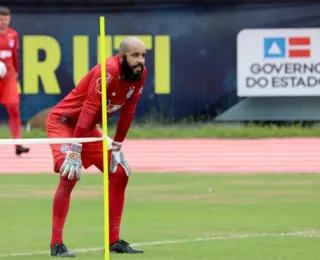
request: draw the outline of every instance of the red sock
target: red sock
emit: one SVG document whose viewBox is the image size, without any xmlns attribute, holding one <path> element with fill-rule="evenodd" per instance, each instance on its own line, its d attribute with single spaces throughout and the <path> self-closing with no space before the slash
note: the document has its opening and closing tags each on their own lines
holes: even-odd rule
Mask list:
<svg viewBox="0 0 320 260">
<path fill-rule="evenodd" d="M 54 197 L 53 203 L 52 226 L 52 234 L 51 239 L 50 248 L 56 243 L 63 243 L 63 232 L 65 221 L 66 220 L 69 208 L 71 195 L 73 189 L 76 184 L 77 180 L 69 180 L 60 176 L 60 181 Z M 63 160 L 60 161 L 60 167 L 63 162 Z"/>
<path fill-rule="evenodd" d="M 9 117 L 9 127 L 11 132 L 12 138 L 16 139 L 21 137 L 21 122 L 19 105 L 17 104 L 10 104 L 6 105 L 6 106 Z"/>
<path fill-rule="evenodd" d="M 118 165 L 118 171 L 114 174 L 109 174 L 109 243 L 112 244 L 120 238 L 120 227 L 123 211 L 125 199 L 125 190 L 128 182 L 128 178 L 125 173 L 122 167 Z"/>
<path fill-rule="evenodd" d="M 121 166 L 118 166 L 117 172 L 113 174 L 109 173 L 109 244 L 112 244 L 117 241 L 120 237 L 120 227 L 123 211 L 125 199 L 125 190 L 128 182 L 128 178 L 125 173 L 125 172 Z M 103 162 L 94 165 L 103 172 Z M 110 156 L 109 161 L 110 163 Z"/>
</svg>

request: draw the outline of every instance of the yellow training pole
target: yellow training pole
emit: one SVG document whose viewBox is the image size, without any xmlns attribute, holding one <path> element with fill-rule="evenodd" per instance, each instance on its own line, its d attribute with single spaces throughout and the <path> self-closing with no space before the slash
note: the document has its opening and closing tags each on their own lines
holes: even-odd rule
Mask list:
<svg viewBox="0 0 320 260">
<path fill-rule="evenodd" d="M 105 59 L 106 61 L 105 52 L 105 20 L 103 16 L 100 16 L 100 52 L 101 74 L 101 81 L 102 103 L 102 124 L 103 136 L 106 137 L 107 135 L 107 97 L 106 74 L 106 66 Z M 103 140 L 103 163 L 104 175 L 103 173 L 104 179 L 104 250 L 105 260 L 109 260 L 109 201 L 109 190 L 108 167 L 108 145 L 107 140 L 105 137 Z"/>
</svg>

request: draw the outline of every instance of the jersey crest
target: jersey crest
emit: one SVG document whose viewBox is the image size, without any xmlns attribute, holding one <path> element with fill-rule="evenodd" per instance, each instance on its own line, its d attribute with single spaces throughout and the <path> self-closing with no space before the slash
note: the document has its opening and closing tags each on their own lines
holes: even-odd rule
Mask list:
<svg viewBox="0 0 320 260">
<path fill-rule="evenodd" d="M 11 38 L 8 42 L 9 47 L 12 48 L 15 46 L 15 41 L 12 39 Z"/>
</svg>

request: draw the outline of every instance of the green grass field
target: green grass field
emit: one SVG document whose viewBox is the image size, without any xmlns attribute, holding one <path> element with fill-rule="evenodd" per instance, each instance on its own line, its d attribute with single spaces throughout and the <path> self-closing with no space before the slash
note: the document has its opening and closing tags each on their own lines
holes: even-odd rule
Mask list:
<svg viewBox="0 0 320 260">
<path fill-rule="evenodd" d="M 320 130 L 319 126 L 309 127 L 304 127 L 299 125 L 287 126 L 277 126 L 273 125 L 269 126 L 259 126 L 255 125 L 241 126 L 224 126 L 212 124 L 176 124 L 172 125 L 150 124 L 137 124 L 133 123 L 128 134 L 127 139 L 143 139 L 166 138 L 246 138 L 272 138 L 295 137 L 320 137 Z M 22 138 L 47 138 L 46 131 L 35 128 L 28 132 L 22 130 Z M 11 138 L 11 134 L 7 127 L 0 128 L 0 139 Z M 108 126 L 108 135 L 113 137 L 116 129 L 115 125 Z"/>
<path fill-rule="evenodd" d="M 111 255 L 111 259 L 188 260 L 210 260 L 214 259 L 229 260 L 311 260 L 320 259 L 319 247 L 320 243 L 320 175 L 221 175 L 173 174 L 133 174 L 127 190 L 126 205 L 123 218 L 122 233 L 123 238 L 145 250 L 145 255 Z M 0 175 L 0 259 L 52 259 L 47 255 L 51 226 L 51 206 L 53 194 L 59 178 L 53 175 Z M 103 179 L 101 175 L 85 174 L 74 191 L 69 217 L 65 229 L 65 242 L 71 251 L 77 252 L 77 259 L 104 259 L 101 249 L 103 245 Z M 92 249 L 92 252 L 78 252 L 80 249 Z"/>
</svg>

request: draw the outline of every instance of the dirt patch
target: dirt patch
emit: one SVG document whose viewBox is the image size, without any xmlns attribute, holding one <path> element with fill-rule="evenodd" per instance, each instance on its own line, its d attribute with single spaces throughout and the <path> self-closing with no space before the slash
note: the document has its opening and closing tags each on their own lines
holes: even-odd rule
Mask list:
<svg viewBox="0 0 320 260">
<path fill-rule="evenodd" d="M 53 198 L 54 194 L 56 190 L 55 189 L 35 190 L 26 189 L 24 190 L 19 189 L 18 191 L 13 191 L 11 190 L 10 192 L 0 193 L 0 198 L 19 198 L 23 199 L 42 198 Z M 103 189 L 83 189 L 79 190 L 74 190 L 72 193 L 72 198 L 85 199 L 98 199 L 103 198 Z"/>
<path fill-rule="evenodd" d="M 253 180 L 238 180 L 230 183 L 230 184 L 240 186 L 244 185 L 255 186 L 310 186 L 319 185 L 320 187 L 320 181 L 307 181 L 289 180 L 275 181 L 271 181 Z"/>
<path fill-rule="evenodd" d="M 72 194 L 72 198 L 85 199 L 101 199 L 103 200 L 104 195 L 103 190 L 99 191 L 100 190 L 82 190 L 80 191 L 76 191 Z"/>
<path fill-rule="evenodd" d="M 152 199 L 152 201 L 163 201 L 178 202 L 182 202 L 203 201 L 212 201 L 212 195 L 206 194 L 153 194 L 151 198 L 149 194 L 130 194 L 132 195 L 128 195 L 132 200 L 136 201 L 147 202 L 151 200 L 149 199 Z"/>
<path fill-rule="evenodd" d="M 256 204 L 260 202 L 255 199 L 250 197 L 244 198 L 237 198 L 233 197 L 233 198 L 224 197 L 220 195 L 216 196 L 209 194 L 157 194 L 152 196 L 152 202 L 173 202 L 182 203 L 180 202 L 189 203 L 201 203 L 231 205 L 243 205 Z M 129 194 L 130 199 L 134 201 L 141 202 L 150 202 L 150 195 L 144 194 L 138 194 L 140 195 L 133 194 Z"/>
<path fill-rule="evenodd" d="M 11 205 L 14 203 L 10 202 L 0 201 L 0 205 Z"/>
<path fill-rule="evenodd" d="M 244 193 L 248 195 L 259 196 L 278 196 L 295 195 L 300 196 L 300 195 L 304 196 L 309 195 L 318 195 L 319 193 L 314 191 L 296 190 L 267 190 L 265 191 L 247 191 Z"/>
<path fill-rule="evenodd" d="M 210 203 L 214 203 L 233 204 L 241 202 L 243 199 L 234 198 L 229 198 L 229 193 L 222 194 L 206 193 L 196 194 L 192 193 L 182 194 L 184 193 L 179 194 L 165 193 L 153 193 L 151 196 L 149 192 L 134 191 L 130 190 L 132 191 L 127 192 L 127 196 L 132 200 L 142 202 L 158 201 L 161 202 L 183 202 L 190 203 L 195 202 L 203 203 L 207 202 Z"/>
<path fill-rule="evenodd" d="M 161 192 L 181 190 L 181 188 L 184 186 L 180 185 L 150 185 L 146 186 L 134 185 L 136 186 L 130 185 L 132 186 L 128 187 L 128 190 L 136 192 L 147 192 L 145 191 L 154 192 L 152 191 L 158 192 L 156 191 Z"/>
</svg>

